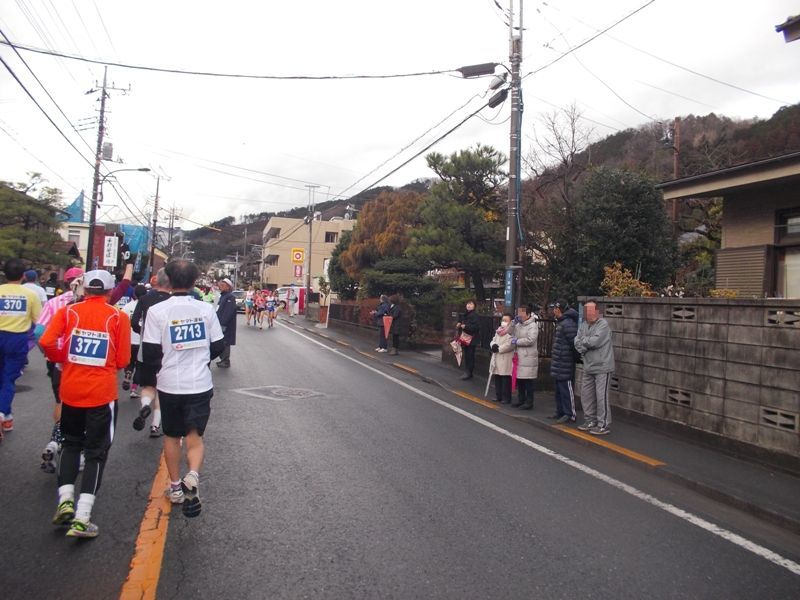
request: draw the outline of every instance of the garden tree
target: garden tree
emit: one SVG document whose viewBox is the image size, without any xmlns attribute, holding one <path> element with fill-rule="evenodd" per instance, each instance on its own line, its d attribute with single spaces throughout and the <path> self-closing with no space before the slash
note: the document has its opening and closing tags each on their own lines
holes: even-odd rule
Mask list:
<svg viewBox="0 0 800 600">
<path fill-rule="evenodd" d="M 579 179 L 588 168 L 591 153 L 587 151 L 592 131 L 582 124 L 580 112 L 574 104 L 562 110 L 543 115 L 539 126 L 533 133 L 533 146 L 525 161 L 527 170 L 532 176 L 531 182 L 524 182 L 520 204 L 520 222 L 524 234 L 521 246 L 522 255 L 533 259 L 525 266 L 525 297 L 544 299 L 563 295 L 558 286 L 570 278 L 570 269 L 576 258 L 576 219 L 577 187 Z"/>
<path fill-rule="evenodd" d="M 422 198 L 418 193 L 410 191 L 384 191 L 380 195 L 364 204 L 353 232 L 349 246 L 341 254 L 341 265 L 351 279 L 359 280 L 363 270 L 372 266 L 381 258 L 402 256 L 410 241 L 410 232 L 416 220 L 416 214 Z"/>
<path fill-rule="evenodd" d="M 441 309 L 444 293 L 441 284 L 436 280 L 424 275 L 428 267 L 408 258 L 393 257 L 380 260 L 373 267 L 363 270 L 362 285 L 368 297 L 377 297 L 383 294 L 398 294 L 413 307 L 416 324 L 426 327 L 441 328 L 443 314 Z"/>
<path fill-rule="evenodd" d="M 647 282 L 657 289 L 668 283 L 674 271 L 676 254 L 671 225 L 666 214 L 661 193 L 654 186 L 654 182 L 643 175 L 619 169 L 598 168 L 588 175 L 582 188 L 580 199 L 576 207 L 577 243 L 576 258 L 566 292 L 569 297 L 598 294 L 604 275 L 604 267 L 618 261 L 622 267 L 633 271 L 637 279 Z"/>
<path fill-rule="evenodd" d="M 328 271 L 330 285 L 330 289 L 338 294 L 339 298 L 343 300 L 354 300 L 357 295 L 359 287 L 358 280 L 351 278 L 343 268 L 341 262 L 341 256 L 348 248 L 351 242 L 352 236 L 352 231 L 343 231 L 339 241 L 332 251 Z"/>
<path fill-rule="evenodd" d="M 56 216 L 59 208 L 56 202 L 60 197 L 60 192 L 53 188 L 41 199 L 36 199 L 0 183 L 0 259 L 4 260 L 13 257 L 25 259 L 35 266 L 50 265 L 68 266 L 69 256 L 57 252 L 53 249 L 62 239 L 57 232 L 59 222 Z"/>
<path fill-rule="evenodd" d="M 472 279 L 477 298 L 482 301 L 486 298 L 483 278 L 494 276 L 503 265 L 504 240 L 501 189 L 505 176 L 500 167 L 507 160 L 501 153 L 491 147 L 478 144 L 474 149 L 463 150 L 446 157 L 435 152 L 427 156 L 428 166 L 439 176 L 440 181 L 432 185 L 430 193 L 421 203 L 418 213 L 419 225 L 411 233 L 412 240 L 405 255 L 429 269 L 438 268 L 457 268 L 465 273 L 465 284 L 468 290 Z"/>
</svg>

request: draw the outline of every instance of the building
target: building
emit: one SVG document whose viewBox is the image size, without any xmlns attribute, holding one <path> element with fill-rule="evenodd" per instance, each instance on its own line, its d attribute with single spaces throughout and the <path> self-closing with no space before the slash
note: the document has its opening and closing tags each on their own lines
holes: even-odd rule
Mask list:
<svg viewBox="0 0 800 600">
<path fill-rule="evenodd" d="M 722 222 L 722 244 L 716 255 L 716 287 L 735 290 L 740 297 L 755 297 L 800 298 L 800 196 L 797 192 L 800 182 L 800 151 L 663 183 L 658 186 L 664 192 L 664 200 L 723 197 Z"/>
<path fill-rule="evenodd" d="M 271 288 L 294 284 L 304 287 L 309 267 L 309 224 L 303 219 L 280 217 L 273 217 L 266 224 L 263 235 L 261 274 L 261 281 Z M 335 217 L 330 220 L 314 219 L 311 223 L 311 257 L 310 270 L 313 288 L 317 278 L 323 276 L 327 277 L 327 268 L 333 249 L 339 241 L 343 232 L 352 230 L 356 221 Z"/>
</svg>

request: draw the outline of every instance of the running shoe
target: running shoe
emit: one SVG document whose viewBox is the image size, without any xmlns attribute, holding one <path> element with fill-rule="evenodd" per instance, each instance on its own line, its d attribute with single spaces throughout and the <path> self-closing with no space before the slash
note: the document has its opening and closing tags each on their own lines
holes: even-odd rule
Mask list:
<svg viewBox="0 0 800 600">
<path fill-rule="evenodd" d="M 11 432 L 14 428 L 14 422 L 13 415 L 6 415 L 0 422 L 0 428 L 2 428 L 3 432 Z"/>
<path fill-rule="evenodd" d="M 201 511 L 201 502 L 198 489 L 199 487 L 198 476 L 193 472 L 189 472 L 183 479 L 181 483 L 181 488 L 184 498 L 182 505 L 182 511 L 185 517 L 190 518 L 198 516 Z"/>
<path fill-rule="evenodd" d="M 134 420 L 133 424 L 133 428 L 138 431 L 144 429 L 146 418 L 151 414 L 152 410 L 149 404 L 141 407 L 139 414 Z"/>
<path fill-rule="evenodd" d="M 598 425 L 589 430 L 590 434 L 598 436 L 602 435 L 606 435 L 610 433 L 610 429 L 606 427 L 602 427 Z"/>
<path fill-rule="evenodd" d="M 65 500 L 58 504 L 57 510 L 52 520 L 53 525 L 68 525 L 73 521 L 75 513 L 74 502 L 73 500 Z"/>
<path fill-rule="evenodd" d="M 122 389 L 126 391 L 130 389 L 133 372 L 129 370 L 125 370 L 123 379 L 122 384 Z"/>
<path fill-rule="evenodd" d="M 139 391 L 138 387 L 133 387 L 135 388 L 130 391 L 130 398 L 140 398 L 141 396 L 140 389 Z"/>
<path fill-rule="evenodd" d="M 590 421 L 585 421 L 585 422 L 578 426 L 577 429 L 581 431 L 589 431 L 595 427 L 596 426 L 596 422 Z"/>
<path fill-rule="evenodd" d="M 165 493 L 169 500 L 171 504 L 182 504 L 185 499 L 184 493 L 182 487 L 178 487 L 177 489 L 174 489 L 170 486 Z"/>
<path fill-rule="evenodd" d="M 149 437 L 154 438 L 161 437 L 163 434 L 161 427 L 162 426 L 152 425 L 150 428 L 150 432 Z"/>
<path fill-rule="evenodd" d="M 58 452 L 58 443 L 51 440 L 46 446 L 42 454 L 42 462 L 40 467 L 43 472 L 51 474 L 56 472 L 56 466 L 55 459 Z"/>
<path fill-rule="evenodd" d="M 88 521 L 86 522 L 77 519 L 73 519 L 69 529 L 66 534 L 67 537 L 88 538 L 92 538 L 97 537 L 99 533 L 99 529 L 97 525 Z"/>
</svg>

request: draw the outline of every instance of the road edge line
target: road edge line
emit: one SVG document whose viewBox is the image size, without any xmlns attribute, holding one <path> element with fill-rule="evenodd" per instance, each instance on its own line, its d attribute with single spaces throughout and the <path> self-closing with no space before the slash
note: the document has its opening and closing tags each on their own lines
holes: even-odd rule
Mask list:
<svg viewBox="0 0 800 600">
<path fill-rule="evenodd" d="M 171 503 L 164 493 L 170 484 L 164 456 L 162 451 L 159 462 L 159 466 L 153 480 L 146 509 L 142 519 L 136 541 L 134 554 L 131 560 L 129 573 L 120 591 L 120 600 L 146 599 L 155 599 L 161 570 L 171 508 Z"/>
</svg>

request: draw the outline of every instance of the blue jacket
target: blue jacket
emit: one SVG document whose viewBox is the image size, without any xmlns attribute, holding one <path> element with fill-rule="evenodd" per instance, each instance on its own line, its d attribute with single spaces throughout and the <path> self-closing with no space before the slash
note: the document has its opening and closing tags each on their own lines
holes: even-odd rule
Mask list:
<svg viewBox="0 0 800 600">
<path fill-rule="evenodd" d="M 217 316 L 223 331 L 225 344 L 231 346 L 236 344 L 236 322 L 237 314 L 235 298 L 231 292 L 225 292 L 220 295 L 217 311 Z"/>
<path fill-rule="evenodd" d="M 383 323 L 382 318 L 389 315 L 391 305 L 387 302 L 381 302 L 377 307 L 375 316 L 378 327 L 383 327 Z"/>
<path fill-rule="evenodd" d="M 570 307 L 559 317 L 555 332 L 551 358 L 550 374 L 556 380 L 570 380 L 574 378 L 575 368 L 574 341 L 578 328 L 578 313 Z"/>
</svg>

